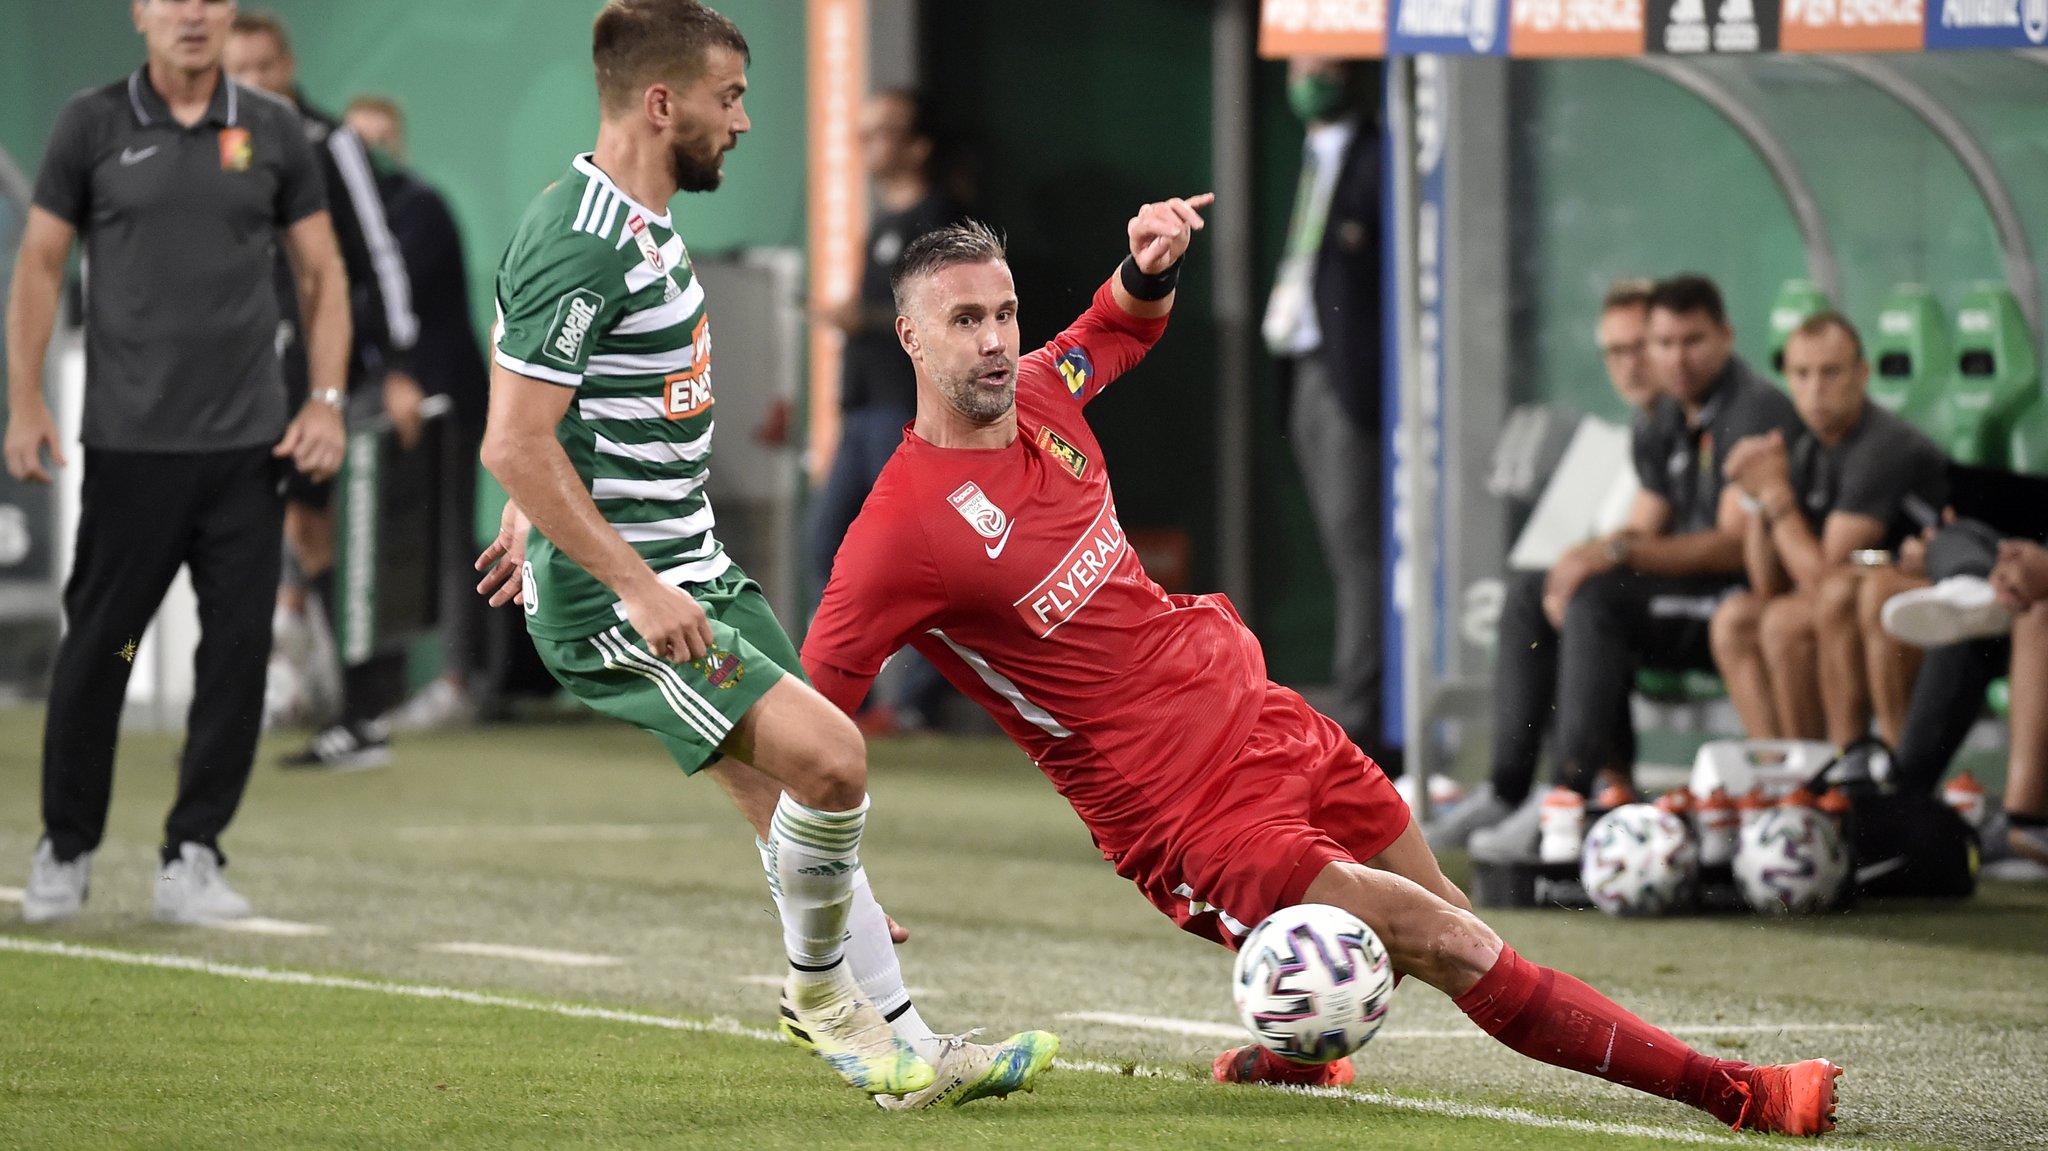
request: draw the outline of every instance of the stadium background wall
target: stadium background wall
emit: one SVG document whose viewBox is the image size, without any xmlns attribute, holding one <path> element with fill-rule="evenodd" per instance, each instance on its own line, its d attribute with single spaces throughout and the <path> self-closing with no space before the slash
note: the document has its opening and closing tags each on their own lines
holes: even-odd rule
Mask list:
<svg viewBox="0 0 2048 1151">
<path fill-rule="evenodd" d="M 1699 269 L 1724 283 L 1744 356 L 1765 364 L 1768 308 L 1780 282 L 1806 272 L 1790 210 L 1750 146 L 1694 96 L 1626 61 L 1472 63 L 1509 69 L 1509 153 L 1502 165 L 1510 238 L 1508 388 L 1514 401 L 1553 401 L 1619 419 L 1587 332 L 1600 291 L 1613 275 Z M 1108 270 L 1124 213 L 1142 198 L 1210 186 L 1209 6 L 1177 0 L 1043 0 L 1032 5 L 924 4 L 918 18 L 924 77 L 947 121 L 971 144 L 981 214 L 1010 231 L 1029 341 L 1049 335 Z M 386 91 L 409 106 L 418 166 L 449 192 L 468 236 L 480 325 L 497 253 L 527 200 L 588 137 L 595 114 L 585 47 L 591 4 L 558 0 L 276 1 L 294 31 L 308 93 L 331 108 L 359 91 Z M 1778 58 L 1713 64 L 1796 152 L 1830 228 L 1850 316 L 1867 325 L 1893 283 L 1919 279 L 1950 304 L 1965 282 L 2002 276 L 1990 215 L 1953 154 L 1895 101 L 1819 61 Z M 1109 394 L 1099 413 L 1128 523 L 1186 531 L 1193 545 L 1193 584 L 1215 586 L 1215 495 L 1204 453 L 1215 439 L 1215 342 L 1205 323 L 1214 283 L 1198 253 L 1187 278 L 1182 320 L 1147 369 L 1148 386 Z M 803 243 L 803 6 L 788 0 L 725 0 L 755 46 L 754 133 L 740 146 L 725 190 L 689 226 L 695 250 Z M 1252 616 L 1279 678 L 1318 683 L 1327 674 L 1328 586 L 1272 399 L 1271 366 L 1257 356 Z M 120 0 L 57 4 L 0 0 L 0 63 L 0 146 L 33 173 L 54 114 L 68 94 L 131 68 L 140 51 Z M 2039 147 L 2038 110 L 2048 95 L 2048 66 L 2003 52 L 1892 59 L 1957 113 L 2019 191 L 2048 183 L 2048 152 Z M 1256 296 L 1270 283 L 1297 165 L 1298 128 L 1285 109 L 1279 63 L 1262 61 L 1255 76 Z M 2048 201 L 2018 196 L 2031 240 L 2048 236 Z"/>
</svg>

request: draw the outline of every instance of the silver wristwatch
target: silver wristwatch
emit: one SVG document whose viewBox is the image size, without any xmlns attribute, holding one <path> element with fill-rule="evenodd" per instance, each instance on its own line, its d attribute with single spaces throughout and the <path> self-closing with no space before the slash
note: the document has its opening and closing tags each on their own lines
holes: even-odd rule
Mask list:
<svg viewBox="0 0 2048 1151">
<path fill-rule="evenodd" d="M 309 398 L 327 406 L 338 412 L 344 412 L 346 407 L 346 394 L 343 390 L 336 388 L 327 388 L 311 392 Z"/>
</svg>

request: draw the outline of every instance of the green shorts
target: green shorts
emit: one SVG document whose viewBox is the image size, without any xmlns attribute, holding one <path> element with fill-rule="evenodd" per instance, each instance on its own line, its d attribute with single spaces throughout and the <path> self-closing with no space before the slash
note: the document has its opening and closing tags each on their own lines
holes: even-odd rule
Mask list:
<svg viewBox="0 0 2048 1151">
<path fill-rule="evenodd" d="M 772 612 L 759 587 L 735 565 L 718 578 L 688 589 L 709 616 L 715 646 L 705 659 L 683 665 L 652 656 L 630 623 L 623 621 L 595 635 L 570 641 L 532 637 L 537 651 L 550 671 L 575 697 L 598 712 L 628 722 L 659 737 L 683 772 L 692 775 L 719 759 L 719 748 L 747 711 L 784 675 L 803 677 L 797 651 Z"/>
</svg>

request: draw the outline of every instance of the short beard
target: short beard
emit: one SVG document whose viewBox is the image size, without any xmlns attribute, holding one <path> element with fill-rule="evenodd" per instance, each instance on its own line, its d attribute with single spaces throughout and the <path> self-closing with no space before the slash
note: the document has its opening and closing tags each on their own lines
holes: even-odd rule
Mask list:
<svg viewBox="0 0 2048 1151">
<path fill-rule="evenodd" d="M 1005 386 L 998 391 L 991 391 L 981 386 L 979 374 L 939 382 L 940 390 L 954 410 L 973 423 L 985 426 L 993 423 L 1012 410 L 1015 402 L 1016 371 L 1014 365 L 1010 369 Z"/>
<path fill-rule="evenodd" d="M 722 183 L 721 153 L 715 153 L 708 162 L 702 161 L 686 152 L 684 143 L 678 142 L 671 149 L 672 167 L 676 184 L 680 191 L 695 193 L 715 191 Z"/>
</svg>

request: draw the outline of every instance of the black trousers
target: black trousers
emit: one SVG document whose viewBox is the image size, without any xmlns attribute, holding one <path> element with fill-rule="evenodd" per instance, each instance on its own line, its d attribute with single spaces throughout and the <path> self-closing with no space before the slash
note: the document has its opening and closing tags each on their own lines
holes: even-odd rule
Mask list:
<svg viewBox="0 0 2048 1151">
<path fill-rule="evenodd" d="M 2001 637 L 1936 647 L 1928 651 L 1912 690 L 1900 744 L 1895 750 L 1891 781 L 1899 789 L 1930 795 L 1940 783 L 1985 706 L 1985 693 L 1990 684 L 2009 670 L 2012 640 Z"/>
<path fill-rule="evenodd" d="M 164 853 L 168 861 L 186 841 L 213 847 L 239 805 L 250 773 L 259 730 L 281 552 L 282 471 L 267 447 L 200 453 L 132 452 L 87 448 L 74 567 L 64 592 L 67 629 L 59 648 L 46 718 L 43 764 L 44 826 L 60 861 L 99 846 L 108 812 L 119 723 L 136 647 L 180 566 L 188 565 L 198 602 L 201 636 L 194 662 L 194 690 L 180 766 L 178 794 L 165 826 Z"/>
<path fill-rule="evenodd" d="M 1519 804 L 1532 789 L 1541 747 L 1555 721 L 1560 784 L 1588 794 L 1601 770 L 1631 773 L 1635 757 L 1635 735 L 1629 704 L 1638 668 L 1714 670 L 1708 626 L 1715 606 L 1739 585 L 1725 577 L 1666 577 L 1621 570 L 1588 578 L 1567 608 L 1563 629 L 1553 628 L 1541 608 L 1545 573 L 1519 573 L 1510 577 L 1500 627 L 1493 709 L 1493 789 L 1508 804 Z"/>
</svg>

